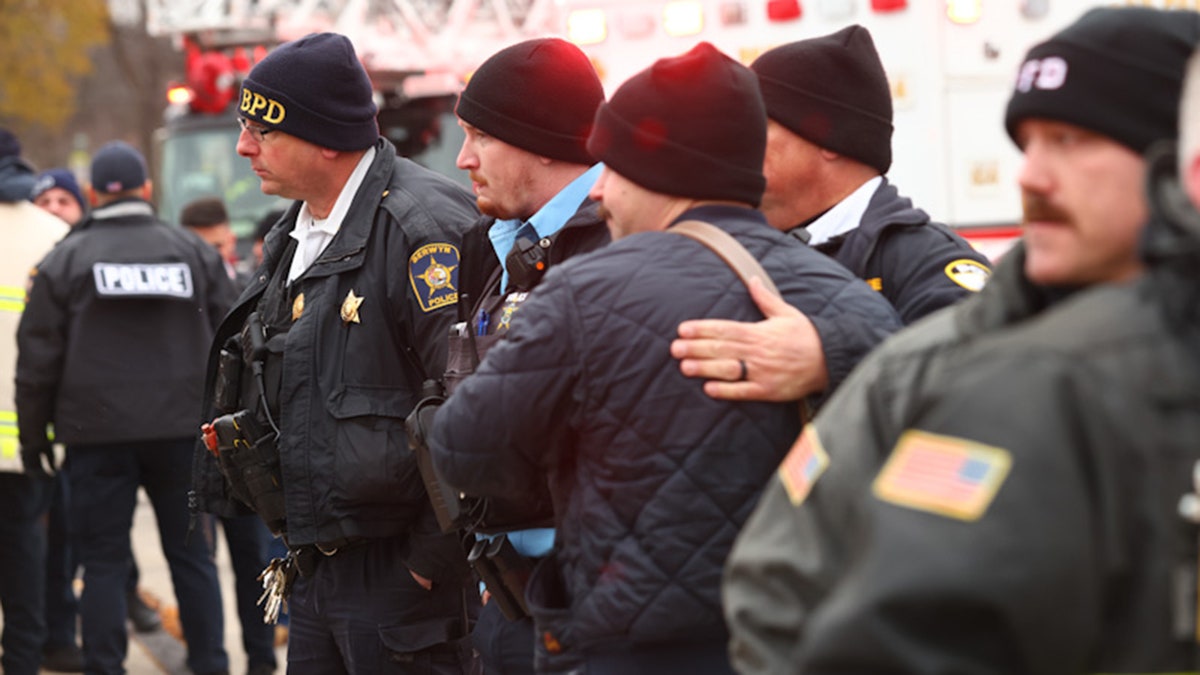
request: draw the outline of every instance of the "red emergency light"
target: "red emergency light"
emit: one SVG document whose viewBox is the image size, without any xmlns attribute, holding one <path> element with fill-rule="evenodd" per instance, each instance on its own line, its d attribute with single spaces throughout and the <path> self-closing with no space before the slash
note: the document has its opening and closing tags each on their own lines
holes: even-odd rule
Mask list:
<svg viewBox="0 0 1200 675">
<path fill-rule="evenodd" d="M 201 52 L 197 49 L 188 49 L 186 69 L 188 85 L 194 94 L 190 103 L 191 109 L 197 112 L 215 114 L 224 111 L 236 94 L 234 70 L 230 58 L 221 52 Z"/>
<path fill-rule="evenodd" d="M 802 16 L 803 11 L 799 0 L 768 0 L 767 5 L 767 15 L 769 20 L 779 22 L 796 20 Z"/>
<path fill-rule="evenodd" d="M 902 10 L 907 8 L 907 0 L 871 0 L 871 7 L 876 12 L 882 13 Z"/>
</svg>

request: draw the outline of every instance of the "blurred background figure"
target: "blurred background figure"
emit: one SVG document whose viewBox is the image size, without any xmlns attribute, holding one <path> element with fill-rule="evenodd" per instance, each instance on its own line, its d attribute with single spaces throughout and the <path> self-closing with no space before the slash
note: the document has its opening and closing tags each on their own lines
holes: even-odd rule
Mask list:
<svg viewBox="0 0 1200 675">
<path fill-rule="evenodd" d="M 187 493 L 205 355 L 216 323 L 231 303 L 235 292 L 216 252 L 191 235 L 164 224 L 155 216 L 144 157 L 129 145 L 117 141 L 101 148 L 92 159 L 90 193 L 95 207 L 78 229 L 47 254 L 30 277 L 27 306 L 18 326 L 17 403 L 23 459 L 27 472 L 44 472 L 44 458 L 53 455 L 49 429 L 66 448 L 71 496 L 68 521 L 85 577 L 80 610 L 86 673 L 122 673 L 127 650 L 126 589 L 131 569 L 130 532 L 139 487 L 144 487 L 154 508 L 163 553 L 169 564 L 188 653 L 187 664 L 195 674 L 228 674 L 219 586 L 211 549 L 203 537 L 188 537 L 189 517 Z"/>
<path fill-rule="evenodd" d="M 265 238 L 273 225 L 281 219 L 286 214 L 286 208 L 280 207 L 267 212 L 257 223 L 254 236 L 253 253 L 255 267 L 262 264 L 263 250 L 263 245 Z"/>
<path fill-rule="evenodd" d="M 240 273 L 238 267 L 237 238 L 230 225 L 230 219 L 224 202 L 219 198 L 210 196 L 194 200 L 185 205 L 180 214 L 180 224 L 198 236 L 204 241 L 215 248 L 221 256 L 227 273 L 240 292 L 248 280 L 248 275 Z"/>
<path fill-rule="evenodd" d="M 18 139 L 7 130 L 0 128 L 0 229 L 6 243 L 0 251 L 0 331 L 6 335 L 0 342 L 0 604 L 3 608 L 3 631 L 0 635 L 0 670 L 9 675 L 37 675 L 46 634 L 44 600 L 46 534 L 38 521 L 49 505 L 53 484 L 47 479 L 23 473 L 19 448 L 13 386 L 14 338 L 25 303 L 25 292 L 29 271 L 69 230 L 62 222 L 32 205 L 29 200 L 35 181 L 34 170 L 20 157 L 21 149 Z"/>
<path fill-rule="evenodd" d="M 52 168 L 37 175 L 30 197 L 34 204 L 58 217 L 72 227 L 80 223 L 87 211 L 86 202 L 79 185 L 71 171 L 64 168 Z"/>
</svg>

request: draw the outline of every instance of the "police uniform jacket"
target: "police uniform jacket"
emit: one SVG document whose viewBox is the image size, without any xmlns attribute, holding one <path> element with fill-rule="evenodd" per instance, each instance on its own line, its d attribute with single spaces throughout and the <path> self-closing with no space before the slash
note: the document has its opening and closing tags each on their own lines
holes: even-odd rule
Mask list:
<svg viewBox="0 0 1200 675">
<path fill-rule="evenodd" d="M 832 256 L 881 293 L 894 306 L 906 325 L 934 311 L 954 303 L 980 289 L 988 277 L 989 265 L 986 257 L 973 249 L 968 242 L 945 225 L 932 221 L 927 213 L 916 207 L 884 178 L 872 196 L 859 225 L 848 232 L 816 246 L 818 250 Z"/>
<path fill-rule="evenodd" d="M 389 141 L 378 141 L 376 155 L 336 236 L 302 276 L 287 286 L 282 326 L 275 326 L 282 362 L 278 399 L 279 451 L 287 518 L 286 533 L 290 547 L 319 544 L 331 549 L 355 540 L 410 535 L 408 568 L 436 581 L 443 579 L 450 560 L 463 558 L 454 539 L 433 534 L 427 542 L 411 531 L 419 522 L 429 533 L 438 531 L 404 431 L 404 420 L 419 398 L 424 380 L 439 377 L 445 365 L 447 330 L 455 311 L 461 234 L 478 216 L 472 196 L 452 181 L 397 155 Z M 240 332 L 249 314 L 264 307 L 261 300 L 274 284 L 281 289 L 297 245 L 289 235 L 300 206 L 296 203 L 265 238 L 262 265 L 220 327 L 210 353 L 206 401 L 211 401 L 220 348 L 227 338 Z M 214 460 L 202 447 L 196 454 L 195 508 L 218 513 L 231 510 Z"/>
<path fill-rule="evenodd" d="M 204 377 L 204 360 L 214 329 L 235 295 L 218 253 L 191 234 L 158 221 L 149 202 L 126 198 L 96 209 L 40 262 L 32 276 L 28 303 L 18 331 L 17 396 L 21 442 L 28 447 L 48 446 L 47 425 L 54 424 L 55 440 L 70 445 L 187 438 L 194 437 Z"/>
<path fill-rule="evenodd" d="M 1182 672 L 1195 670 L 1196 528 L 1177 514 L 1180 497 L 1193 490 L 1193 468 L 1200 454 L 1200 364 L 1196 349 L 1198 329 L 1194 247 L 1174 237 L 1165 262 L 1137 284 L 1103 287 L 1055 298 L 1021 280 L 1022 250 L 1005 260 L 981 295 L 902 334 L 871 357 L 830 402 L 780 468 L 730 556 L 725 591 L 734 662 L 742 673 L 925 672 L 994 673 Z M 819 464 L 828 461 L 826 471 L 802 472 L 798 466 Z"/>
<path fill-rule="evenodd" d="M 0 472 L 23 471 L 19 451 L 18 432 L 14 388 L 14 370 L 17 358 L 16 332 L 25 303 L 29 272 L 68 231 L 68 226 L 58 218 L 31 203 L 28 198 L 34 177 L 33 171 L 16 157 L 0 159 L 0 230 L 3 234 L 5 244 L 0 250 L 0 335 L 6 336 L 0 343 L 0 449 Z"/>
<path fill-rule="evenodd" d="M 718 594 L 720 569 L 735 535 L 801 423 L 796 404 L 718 401 L 703 394 L 702 381 L 682 376 L 668 349 L 681 321 L 705 316 L 747 321 L 762 319 L 737 275 L 702 244 L 668 231 L 635 234 L 553 268 L 522 308 L 522 317 L 438 413 L 431 445 L 436 466 L 449 483 L 471 495 L 514 498 L 535 493 L 549 475 L 559 531 L 554 553 L 539 564 L 526 594 L 539 631 L 542 657 L 575 656 L 620 650 L 624 645 L 723 640 L 726 634 Z M 729 206 L 705 206 L 680 216 L 705 220 L 729 232 L 759 260 L 788 301 L 811 317 L 827 346 L 861 355 L 899 323 L 891 307 L 841 266 L 770 227 L 757 211 Z"/>
</svg>

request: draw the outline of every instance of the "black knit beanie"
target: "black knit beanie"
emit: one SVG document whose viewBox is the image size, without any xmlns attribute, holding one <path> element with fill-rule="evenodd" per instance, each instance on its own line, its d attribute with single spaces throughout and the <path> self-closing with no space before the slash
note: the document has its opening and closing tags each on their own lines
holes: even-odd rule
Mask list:
<svg viewBox="0 0 1200 675">
<path fill-rule="evenodd" d="M 1016 143 L 1018 123 L 1031 116 L 1069 123 L 1101 134 L 1141 154 L 1157 140 L 1177 137 L 1178 108 L 1185 66 L 1200 37 L 1200 15 L 1193 11 L 1167 11 L 1145 8 L 1094 8 L 1066 28 L 1029 50 L 1021 67 L 1006 111 L 1005 128 Z"/>
<path fill-rule="evenodd" d="M 372 85 L 350 42 L 345 36 L 332 33 L 314 34 L 280 45 L 255 66 L 242 84 L 239 112 L 241 116 L 273 129 L 278 129 L 322 147 L 343 151 L 360 150 L 372 146 L 379 137 Z"/>
<path fill-rule="evenodd" d="M 660 193 L 706 200 L 729 200 L 758 206 L 766 184 L 762 171 L 766 142 L 766 113 L 754 74 L 704 41 L 681 56 L 661 59 L 626 81 L 598 111 L 587 147 L 591 154 L 618 173 L 641 186 Z"/>
<path fill-rule="evenodd" d="M 768 116 L 794 133 L 822 148 L 855 159 L 876 169 L 882 174 L 887 173 L 892 161 L 891 145 L 893 112 L 890 88 L 879 56 L 868 29 L 858 25 L 852 25 L 830 35 L 797 41 L 769 50 L 758 57 L 750 66 L 758 76 Z"/>
<path fill-rule="evenodd" d="M 556 38 L 527 40 L 501 50 L 486 60 L 474 73 L 459 98 L 456 109 L 459 118 L 486 133 L 507 143 L 541 156 L 579 164 L 592 164 L 594 160 L 585 148 L 598 105 L 604 101 L 604 91 L 594 67 L 584 53 L 572 43 Z"/>
<path fill-rule="evenodd" d="M 21 155 L 21 147 L 17 138 L 13 133 L 6 129 L 0 127 L 0 158 L 15 156 Z"/>
</svg>

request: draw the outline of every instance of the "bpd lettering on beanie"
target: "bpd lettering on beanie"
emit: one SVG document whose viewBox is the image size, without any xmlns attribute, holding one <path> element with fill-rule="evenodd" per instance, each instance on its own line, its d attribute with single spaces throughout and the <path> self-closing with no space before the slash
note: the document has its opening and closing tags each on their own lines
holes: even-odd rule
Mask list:
<svg viewBox="0 0 1200 675">
<path fill-rule="evenodd" d="M 1007 107 L 1005 123 L 1010 137 L 1019 144 L 1016 130 L 1023 119 L 1034 117 L 1069 123 L 1102 134 L 1142 155 L 1155 141 L 1177 137 L 1178 108 L 1186 62 L 1200 38 L 1200 14 L 1193 11 L 1167 11 L 1144 8 L 1093 8 L 1074 23 L 1031 49 L 1025 57 Z"/>
<path fill-rule="evenodd" d="M 541 156 L 579 164 L 592 164 L 593 160 L 585 146 L 598 106 L 604 101 L 604 91 L 594 67 L 583 52 L 573 44 L 557 38 L 526 40 L 501 50 L 486 60 L 475 72 L 459 97 L 455 112 L 461 120 L 504 142 Z"/>
<path fill-rule="evenodd" d="M 349 40 L 339 33 L 312 34 L 280 46 L 255 65 L 243 83 L 239 103 L 239 114 L 266 127 L 279 130 L 325 148 L 344 151 L 362 150 L 373 145 L 379 137 L 372 85 Z"/>
<path fill-rule="evenodd" d="M 704 41 L 682 56 L 661 59 L 626 81 L 598 111 L 587 148 L 595 158 L 638 185 L 660 193 L 706 200 L 726 200 L 758 206 L 766 184 L 762 171 L 766 145 L 766 113 L 754 73 Z"/>
<path fill-rule="evenodd" d="M 749 66 L 758 76 L 768 116 L 799 136 L 824 149 L 855 159 L 876 169 L 882 174 L 887 173 L 892 161 L 891 147 L 893 111 L 891 92 L 882 63 L 868 29 L 858 25 L 852 25 L 832 34 L 786 44 L 763 53 Z"/>
</svg>

